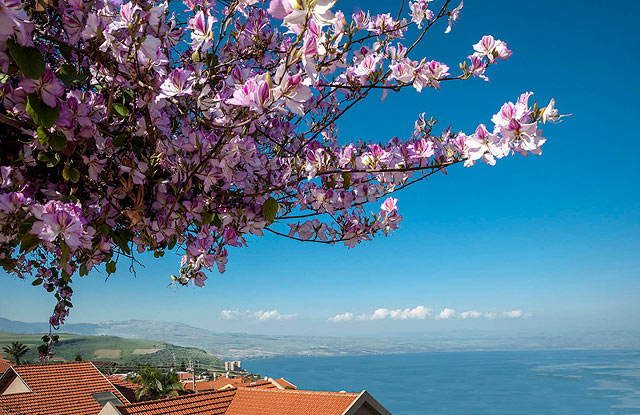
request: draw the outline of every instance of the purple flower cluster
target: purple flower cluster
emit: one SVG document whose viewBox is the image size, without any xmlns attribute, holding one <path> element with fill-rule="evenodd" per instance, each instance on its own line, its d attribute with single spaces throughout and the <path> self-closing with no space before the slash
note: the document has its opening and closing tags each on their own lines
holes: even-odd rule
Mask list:
<svg viewBox="0 0 640 415">
<path fill-rule="evenodd" d="M 0 157 L 0 265 L 21 278 L 31 277 L 57 298 L 50 325 L 60 327 L 71 308 L 71 277 L 98 269 L 112 275 L 123 258 L 134 263 L 137 254 L 148 251 L 159 257 L 171 249 L 182 253 L 179 275 L 171 277 L 175 284 L 204 286 L 209 270 L 224 272 L 231 249 L 248 246 L 249 235 L 262 236 L 266 231 L 293 239 L 350 246 L 396 231 L 402 219 L 392 193 L 461 162 L 470 167 L 479 159 L 491 164 L 508 154 L 540 154 L 544 141 L 537 123 L 561 119 L 553 100 L 546 108 L 530 107 L 526 93 L 515 103 L 507 103 L 492 119 L 495 128 L 491 132 L 482 124 L 470 135 L 449 128 L 436 134 L 433 121 L 419 115 L 413 135 L 404 141 L 396 137 L 385 142 L 347 142 L 338 138 L 338 119 L 373 90 L 440 89 L 446 81 L 462 81 L 474 76 L 484 78 L 488 66 L 512 55 L 505 42 L 484 35 L 457 76 L 446 63 L 415 54 L 414 46 L 404 46 L 403 39 L 415 26 L 418 36 L 440 21 L 448 33 L 463 9 L 426 0 L 409 1 L 409 20 L 361 11 L 347 19 L 332 0 L 271 0 L 266 8 L 254 0 L 218 4 L 211 0 L 186 0 L 182 14 L 169 13 L 168 2 L 96 0 L 92 2 L 74 0 L 49 3 L 43 9 L 26 8 L 20 0 L 0 0 L 0 69 L 7 74 L 0 88 L 3 153 Z"/>
</svg>

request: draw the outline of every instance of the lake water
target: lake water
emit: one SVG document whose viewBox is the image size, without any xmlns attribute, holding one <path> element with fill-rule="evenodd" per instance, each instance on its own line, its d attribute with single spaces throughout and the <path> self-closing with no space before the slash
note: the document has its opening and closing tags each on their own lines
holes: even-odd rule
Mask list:
<svg viewBox="0 0 640 415">
<path fill-rule="evenodd" d="M 394 415 L 489 414 L 493 415 L 520 414 L 640 415 L 640 352 L 618 351 L 562 351 L 437 352 L 413 354 L 327 357 L 281 358 L 243 361 L 243 367 L 251 372 L 275 378 L 282 377 L 297 385 L 299 389 L 358 392 L 365 389 Z"/>
</svg>

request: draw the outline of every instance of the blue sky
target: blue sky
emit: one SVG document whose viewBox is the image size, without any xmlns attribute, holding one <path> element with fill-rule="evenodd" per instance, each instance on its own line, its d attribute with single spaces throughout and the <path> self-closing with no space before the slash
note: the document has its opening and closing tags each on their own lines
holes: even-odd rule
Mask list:
<svg viewBox="0 0 640 415">
<path fill-rule="evenodd" d="M 477 79 L 442 85 L 442 89 L 392 94 L 382 103 L 377 96 L 341 120 L 342 140 L 362 138 L 385 141 L 394 136 L 409 137 L 416 116 L 423 111 L 440 120 L 439 126 L 472 132 L 479 122 L 488 123 L 502 103 L 530 90 L 543 106 L 554 96 L 561 112 L 574 114 L 563 123 L 544 127 L 547 139 L 542 157 L 512 157 L 498 161 L 497 166 L 454 167 L 447 174 L 397 193 L 403 222 L 396 234 L 351 249 L 299 243 L 271 236 L 250 239 L 249 248 L 232 249 L 226 274 L 211 274 L 205 288 L 167 288 L 170 274 L 178 269 L 180 258 L 169 253 L 161 261 L 146 255 L 135 279 L 123 266 L 106 282 L 103 274 L 74 279 L 74 305 L 69 322 L 139 319 L 179 321 L 212 330 L 291 334 L 381 334 L 456 329 L 520 330 L 530 334 L 551 330 L 640 329 L 640 194 L 640 177 L 637 97 L 640 92 L 637 25 L 640 5 L 630 1 L 616 10 L 603 1 L 468 1 L 452 34 L 443 35 L 445 26 L 436 27 L 412 57 L 442 60 L 455 69 L 481 37 L 487 33 L 507 42 L 514 56 L 489 70 L 490 84 Z M 47 321 L 54 301 L 42 288 L 33 288 L 30 283 L 3 276 L 0 280 L 0 316 L 25 321 Z M 432 309 L 432 315 L 423 319 L 329 322 L 327 318 L 343 313 L 370 314 L 379 308 L 410 309 L 420 305 Z M 435 319 L 443 308 L 500 313 L 517 309 L 533 314 L 526 318 Z M 286 318 L 261 321 L 248 317 L 232 320 L 221 319 L 221 310 L 277 311 Z M 348 14 L 363 6 L 380 13 L 393 2 L 340 1 L 337 6 Z"/>
</svg>

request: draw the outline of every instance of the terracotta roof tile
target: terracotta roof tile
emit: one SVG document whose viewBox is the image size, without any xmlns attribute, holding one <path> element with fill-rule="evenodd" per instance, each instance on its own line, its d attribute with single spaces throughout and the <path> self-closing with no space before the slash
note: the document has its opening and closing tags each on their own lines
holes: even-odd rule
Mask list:
<svg viewBox="0 0 640 415">
<path fill-rule="evenodd" d="M 212 381 L 196 381 L 196 387 L 198 391 L 213 390 L 219 390 L 229 386 L 227 385 L 238 386 L 242 383 L 242 378 L 228 378 L 222 377 Z M 184 388 L 191 391 L 194 390 L 192 381 L 183 381 Z"/>
<path fill-rule="evenodd" d="M 298 415 L 302 414 L 341 415 L 358 399 L 359 394 L 289 390 L 271 389 L 237 389 L 236 394 L 224 415 Z"/>
<path fill-rule="evenodd" d="M 96 414 L 101 410 L 101 406 L 91 395 L 95 393 L 106 392 L 111 392 L 123 403 L 129 402 L 103 374 L 99 372 L 91 362 L 87 361 L 80 362 L 56 363 L 14 366 L 12 370 L 7 371 L 0 379 L 0 391 L 4 389 L 9 381 L 19 376 L 32 391 L 0 396 L 0 411 L 18 411 L 31 415 L 79 415 Z"/>
<path fill-rule="evenodd" d="M 276 385 L 270 381 L 266 380 L 261 380 L 263 381 L 248 382 L 242 383 L 237 385 L 237 387 L 247 388 L 266 389 L 279 389 L 277 385 Z"/>
<path fill-rule="evenodd" d="M 126 397 L 129 402 L 136 402 L 135 392 L 140 386 L 139 384 L 132 382 L 127 381 L 122 375 L 112 375 L 107 378 L 118 390 L 121 393 Z"/>
<path fill-rule="evenodd" d="M 194 375 L 190 373 L 177 373 L 178 377 L 178 379 L 182 381 L 183 380 L 188 380 L 193 379 Z"/>
<path fill-rule="evenodd" d="M 9 361 L 5 359 L 0 357 L 0 376 L 10 367 L 12 366 L 12 363 Z"/>
<path fill-rule="evenodd" d="M 120 413 L 124 415 L 218 415 L 225 414 L 228 407 L 236 392 L 236 389 L 224 390 L 226 391 L 208 392 L 200 393 L 171 398 L 118 406 Z"/>
<path fill-rule="evenodd" d="M 294 385 L 283 378 L 280 378 L 273 381 L 277 383 L 277 384 L 286 389 L 297 389 L 297 386 Z"/>
<path fill-rule="evenodd" d="M 270 389 L 248 388 L 241 388 L 201 393 L 153 401 L 117 406 L 122 415 L 303 415 L 342 415 L 358 398 L 361 394 Z"/>
</svg>

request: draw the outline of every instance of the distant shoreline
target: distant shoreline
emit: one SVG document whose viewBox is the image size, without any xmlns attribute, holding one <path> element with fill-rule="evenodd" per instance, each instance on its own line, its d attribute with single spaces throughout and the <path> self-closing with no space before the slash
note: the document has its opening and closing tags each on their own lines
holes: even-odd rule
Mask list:
<svg viewBox="0 0 640 415">
<path fill-rule="evenodd" d="M 547 351 L 551 352 L 556 351 L 582 351 L 603 352 L 640 353 L 640 348 L 631 348 L 627 349 L 615 348 L 582 348 L 576 347 L 574 348 L 531 348 L 509 349 L 505 348 L 499 349 L 458 349 L 442 350 L 420 351 L 389 353 L 344 354 L 326 355 L 287 355 L 267 356 L 251 358 L 243 358 L 245 362 L 276 359 L 320 358 L 360 357 L 373 356 L 388 356 L 411 355 L 446 353 L 473 353 L 484 352 L 488 353 L 495 352 L 540 352 Z"/>
</svg>

